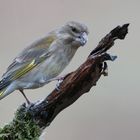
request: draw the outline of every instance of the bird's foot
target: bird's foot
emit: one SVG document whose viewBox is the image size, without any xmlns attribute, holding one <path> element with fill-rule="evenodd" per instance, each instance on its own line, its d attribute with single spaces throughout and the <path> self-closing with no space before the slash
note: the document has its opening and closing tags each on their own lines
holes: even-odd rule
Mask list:
<svg viewBox="0 0 140 140">
<path fill-rule="evenodd" d="M 60 90 L 60 84 L 63 82 L 64 78 L 64 77 L 60 79 L 59 79 L 56 85 L 55 89 L 58 91 Z"/>
<path fill-rule="evenodd" d="M 60 89 L 60 85 L 63 81 L 66 75 L 62 76 L 60 76 L 50 79 L 49 82 L 51 82 L 57 80 L 58 81 L 55 88 L 58 92 Z"/>
</svg>

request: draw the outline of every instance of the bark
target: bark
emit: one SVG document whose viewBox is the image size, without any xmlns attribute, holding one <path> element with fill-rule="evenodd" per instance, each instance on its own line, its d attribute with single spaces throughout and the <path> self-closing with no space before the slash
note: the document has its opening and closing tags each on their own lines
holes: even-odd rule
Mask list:
<svg viewBox="0 0 140 140">
<path fill-rule="evenodd" d="M 50 124 L 54 119 L 60 111 L 61 111 L 72 104 L 82 95 L 87 92 L 94 86 L 96 86 L 97 82 L 100 78 L 102 75 L 106 76 L 108 75 L 107 70 L 107 62 L 105 61 L 113 61 L 118 57 L 105 53 L 114 45 L 114 41 L 117 39 L 124 39 L 126 35 L 128 32 L 128 28 L 129 24 L 125 24 L 122 26 L 118 26 L 115 28 L 102 39 L 97 46 L 90 54 L 85 62 L 76 70 L 70 73 L 65 76 L 63 81 L 60 85 L 59 90 L 55 89 L 43 100 L 32 104 L 28 106 L 25 103 L 19 107 L 20 108 L 16 111 L 14 119 L 7 125 L 0 129 L 0 140 L 37 140 L 45 128 L 50 125 Z"/>
</svg>

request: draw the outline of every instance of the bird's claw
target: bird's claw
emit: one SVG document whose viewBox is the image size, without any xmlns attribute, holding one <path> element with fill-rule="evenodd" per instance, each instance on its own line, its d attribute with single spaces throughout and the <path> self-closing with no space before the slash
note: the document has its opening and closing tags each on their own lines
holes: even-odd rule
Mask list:
<svg viewBox="0 0 140 140">
<path fill-rule="evenodd" d="M 60 84 L 63 82 L 64 78 L 65 77 L 60 77 L 62 78 L 58 79 L 58 81 L 56 85 L 56 88 L 55 88 L 58 92 L 60 89 Z"/>
</svg>

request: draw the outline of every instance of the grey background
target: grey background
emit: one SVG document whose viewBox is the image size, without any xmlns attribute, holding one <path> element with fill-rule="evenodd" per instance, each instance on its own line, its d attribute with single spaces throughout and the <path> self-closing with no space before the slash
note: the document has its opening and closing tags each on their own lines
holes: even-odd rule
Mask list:
<svg viewBox="0 0 140 140">
<path fill-rule="evenodd" d="M 139 54 L 140 50 L 139 34 L 140 28 L 139 29 L 140 21 L 140 1 L 138 0 L 68 0 L 0 0 L 0 76 L 4 73 L 7 67 L 15 56 L 25 47 L 33 41 L 40 37 L 45 35 L 49 31 L 60 26 L 66 22 L 72 20 L 81 21 L 88 25 L 90 31 L 88 44 L 84 48 L 80 48 L 70 64 L 65 70 L 63 74 L 73 71 L 84 61 L 90 52 L 98 43 L 101 38 L 113 28 L 124 23 L 131 23 L 128 36 L 124 41 L 117 41 L 114 48 L 109 51 L 113 54 L 118 54 L 118 59 L 113 63 L 109 62 L 109 77 L 102 77 L 96 86 L 89 93 L 84 95 L 76 102 L 71 106 L 59 114 L 49 127 L 44 132 L 44 134 L 41 139 L 56 140 L 56 139 L 67 140 L 86 140 L 84 139 L 93 140 L 140 140 L 140 88 L 139 84 L 140 74 L 140 64 L 139 62 L 140 58 Z M 20 93 L 18 91 L 13 93 L 6 98 L 0 101 L 0 127 L 11 121 L 14 114 L 18 106 L 22 104 L 25 101 Z M 57 82 L 54 82 L 42 88 L 35 90 L 30 90 L 26 91 L 26 95 L 33 101 L 41 99 L 51 92 Z"/>
</svg>

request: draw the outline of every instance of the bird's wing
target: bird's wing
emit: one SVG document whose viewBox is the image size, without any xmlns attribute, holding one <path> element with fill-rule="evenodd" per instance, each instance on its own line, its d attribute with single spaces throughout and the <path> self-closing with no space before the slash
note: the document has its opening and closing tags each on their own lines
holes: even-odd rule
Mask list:
<svg viewBox="0 0 140 140">
<path fill-rule="evenodd" d="M 30 46 L 24 50 L 23 51 L 21 54 L 14 59 L 12 63 L 8 68 L 6 72 L 6 73 L 3 74 L 1 82 L 3 83 L 1 85 L 5 85 L 10 84 L 8 83 L 23 76 L 29 72 L 33 69 L 39 64 L 45 60 L 46 58 L 50 56 L 50 52 L 48 50 L 50 49 L 48 49 L 51 45 L 55 39 L 54 36 L 49 36 L 49 37 L 41 39 L 34 43 Z M 1 88 L 1 86 L 0 85 L 0 90 Z"/>
</svg>

